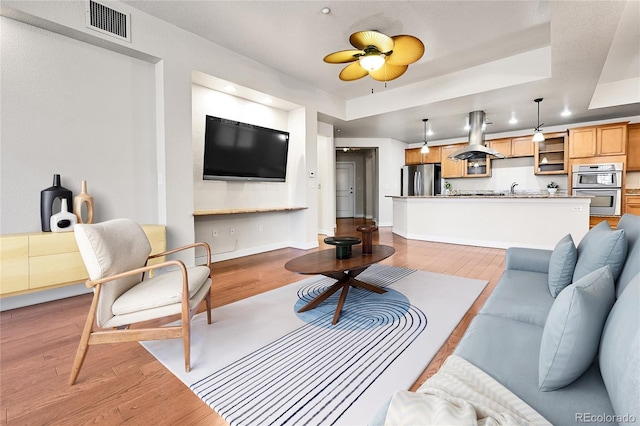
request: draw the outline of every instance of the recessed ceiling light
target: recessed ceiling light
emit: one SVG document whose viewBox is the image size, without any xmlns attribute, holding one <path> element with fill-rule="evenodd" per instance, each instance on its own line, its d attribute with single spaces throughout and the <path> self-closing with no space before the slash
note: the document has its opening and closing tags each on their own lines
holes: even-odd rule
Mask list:
<svg viewBox="0 0 640 426">
<path fill-rule="evenodd" d="M 427 136 L 433 136 L 434 132 L 432 131 L 430 127 L 429 128 L 427 132 L 426 131 Z"/>
<path fill-rule="evenodd" d="M 515 116 L 516 115 L 512 115 L 509 121 L 509 124 L 513 125 L 518 123 L 518 121 Z"/>
<path fill-rule="evenodd" d="M 228 92 L 236 92 L 237 90 L 234 86 L 228 85 L 224 87 L 224 90 Z"/>
<path fill-rule="evenodd" d="M 331 13 L 331 9 L 329 7 L 325 7 L 321 9 L 321 12 L 326 15 Z"/>
<path fill-rule="evenodd" d="M 566 108 L 562 111 L 561 115 L 562 117 L 566 117 L 571 116 L 572 113 L 571 112 L 568 108 Z"/>
<path fill-rule="evenodd" d="M 274 101 L 270 98 L 267 97 L 263 99 L 263 103 L 268 104 L 274 103 L 272 102 Z"/>
</svg>

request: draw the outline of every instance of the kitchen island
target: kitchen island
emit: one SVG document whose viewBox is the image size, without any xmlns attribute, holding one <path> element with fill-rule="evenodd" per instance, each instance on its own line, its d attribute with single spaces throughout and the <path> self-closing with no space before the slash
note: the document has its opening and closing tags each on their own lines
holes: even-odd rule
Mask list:
<svg viewBox="0 0 640 426">
<path fill-rule="evenodd" d="M 408 239 L 487 247 L 506 248 L 515 246 L 544 249 L 553 249 L 558 241 L 569 232 L 577 245 L 589 229 L 589 209 L 591 201 L 589 197 L 577 197 L 568 195 L 520 194 L 511 195 L 500 193 L 493 194 L 420 196 L 393 196 L 393 233 Z"/>
</svg>

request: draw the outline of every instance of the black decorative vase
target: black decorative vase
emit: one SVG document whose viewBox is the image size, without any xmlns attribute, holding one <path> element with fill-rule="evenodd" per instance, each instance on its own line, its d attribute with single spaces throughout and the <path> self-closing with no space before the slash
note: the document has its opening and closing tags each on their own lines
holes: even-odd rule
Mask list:
<svg viewBox="0 0 640 426">
<path fill-rule="evenodd" d="M 72 206 L 72 191 L 61 186 L 59 174 L 54 174 L 53 179 L 53 186 L 52 186 L 41 191 L 41 227 L 43 232 L 51 232 L 50 223 L 50 219 L 53 214 L 58 212 L 53 212 L 53 205 L 56 199 L 67 199 L 67 206 Z"/>
</svg>

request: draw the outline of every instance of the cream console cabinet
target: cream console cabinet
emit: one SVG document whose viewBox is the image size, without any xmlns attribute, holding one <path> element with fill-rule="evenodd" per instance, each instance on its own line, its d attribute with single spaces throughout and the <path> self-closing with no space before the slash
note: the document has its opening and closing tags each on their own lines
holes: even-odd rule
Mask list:
<svg viewBox="0 0 640 426">
<path fill-rule="evenodd" d="M 0 235 L 0 297 L 17 295 L 84 282 L 89 278 L 78 250 L 73 232 L 58 233 L 46 232 Z M 152 254 L 159 253 L 166 250 L 166 227 L 162 225 L 141 225 L 152 246 Z M 150 264 L 159 263 L 165 259 L 159 258 L 151 260 Z"/>
</svg>

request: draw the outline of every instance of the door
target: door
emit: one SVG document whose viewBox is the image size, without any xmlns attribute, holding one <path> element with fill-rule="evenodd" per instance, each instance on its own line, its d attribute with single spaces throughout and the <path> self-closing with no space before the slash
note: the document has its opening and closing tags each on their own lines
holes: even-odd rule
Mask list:
<svg viewBox="0 0 640 426">
<path fill-rule="evenodd" d="M 352 218 L 355 214 L 355 197 L 354 193 L 355 183 L 355 163 L 347 162 L 336 162 L 336 218 Z"/>
</svg>

